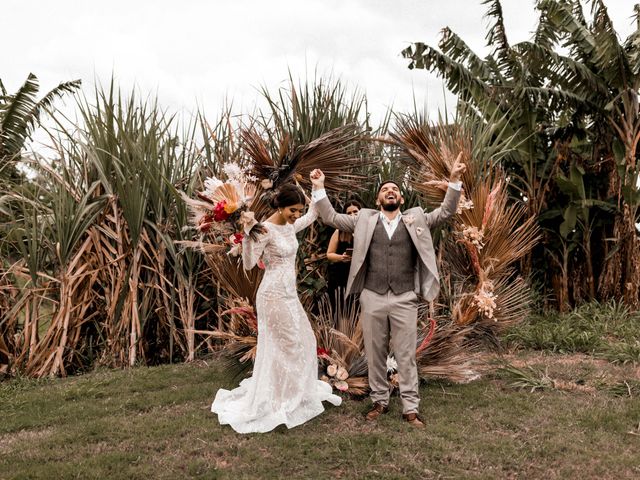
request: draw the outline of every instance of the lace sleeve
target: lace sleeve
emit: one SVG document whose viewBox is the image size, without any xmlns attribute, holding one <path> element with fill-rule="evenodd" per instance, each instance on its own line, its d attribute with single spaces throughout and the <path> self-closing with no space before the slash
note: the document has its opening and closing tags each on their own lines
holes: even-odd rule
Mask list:
<svg viewBox="0 0 640 480">
<path fill-rule="evenodd" d="M 242 241 L 242 254 L 243 266 L 245 270 L 250 270 L 255 267 L 270 239 L 270 235 L 268 231 L 266 233 L 259 235 L 258 240 L 252 240 L 249 235 L 245 235 Z"/>
<path fill-rule="evenodd" d="M 306 214 L 298 219 L 294 223 L 294 229 L 296 233 L 301 231 L 311 225 L 318 217 L 318 212 L 316 206 L 316 202 L 312 201 Z"/>
</svg>

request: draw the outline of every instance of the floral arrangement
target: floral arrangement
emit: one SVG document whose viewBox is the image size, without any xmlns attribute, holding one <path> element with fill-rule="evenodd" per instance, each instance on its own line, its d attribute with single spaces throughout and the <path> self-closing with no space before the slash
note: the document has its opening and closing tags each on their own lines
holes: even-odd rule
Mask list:
<svg viewBox="0 0 640 480">
<path fill-rule="evenodd" d="M 338 390 L 343 392 L 348 391 L 349 387 L 347 380 L 349 376 L 348 370 L 331 357 L 326 349 L 319 347 L 317 351 L 318 358 L 321 360 L 320 367 L 323 371 L 321 373 L 320 379 L 331 385 Z"/>
<path fill-rule="evenodd" d="M 497 321 L 494 312 L 497 308 L 496 299 L 496 295 L 494 292 L 494 287 L 492 281 L 486 280 L 481 282 L 479 287 L 473 297 L 473 305 L 477 307 L 480 313 L 495 322 Z"/>
<path fill-rule="evenodd" d="M 476 226 L 466 226 L 463 222 L 462 226 L 462 237 L 468 242 L 474 246 L 479 250 L 483 249 L 484 243 L 484 227 L 480 228 L 480 229 Z"/>
<path fill-rule="evenodd" d="M 397 362 L 394 355 L 388 355 L 386 360 L 387 372 L 387 377 L 389 384 L 390 392 L 392 395 L 395 391 L 399 391 L 399 378 Z"/>
<path fill-rule="evenodd" d="M 366 375 L 366 360 L 364 356 L 360 355 L 349 364 L 348 359 L 344 359 L 337 351 L 330 351 L 322 347 L 318 347 L 317 352 L 319 368 L 319 376 L 320 380 L 324 381 L 340 392 L 345 392 L 357 397 L 365 394 L 368 390 L 368 383 Z"/>
<path fill-rule="evenodd" d="M 223 171 L 227 178 L 226 182 L 214 176 L 207 178 L 204 183 L 204 190 L 196 193 L 197 199 L 193 199 L 183 194 L 183 198 L 189 207 L 191 215 L 190 220 L 191 226 L 204 236 L 208 237 L 209 242 L 217 245 L 224 244 L 228 249 L 228 253 L 233 256 L 238 256 L 241 252 L 242 241 L 247 230 L 252 237 L 260 231 L 262 226 L 255 219 L 253 213 L 248 210 L 255 196 L 257 178 L 247 174 L 247 170 L 234 162 L 223 165 Z"/>
</svg>

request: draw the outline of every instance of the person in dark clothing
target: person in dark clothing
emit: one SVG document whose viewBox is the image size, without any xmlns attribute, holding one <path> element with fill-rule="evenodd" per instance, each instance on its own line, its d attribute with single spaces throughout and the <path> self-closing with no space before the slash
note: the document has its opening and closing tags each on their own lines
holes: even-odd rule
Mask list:
<svg viewBox="0 0 640 480">
<path fill-rule="evenodd" d="M 335 308 L 336 298 L 344 299 L 349 272 L 353 245 L 353 234 L 346 232 L 342 232 L 336 229 L 330 239 L 326 255 L 329 262 L 328 271 L 328 286 L 327 288 L 331 303 Z M 351 200 L 346 203 L 343 211 L 347 214 L 356 217 L 363 206 L 357 200 Z"/>
</svg>

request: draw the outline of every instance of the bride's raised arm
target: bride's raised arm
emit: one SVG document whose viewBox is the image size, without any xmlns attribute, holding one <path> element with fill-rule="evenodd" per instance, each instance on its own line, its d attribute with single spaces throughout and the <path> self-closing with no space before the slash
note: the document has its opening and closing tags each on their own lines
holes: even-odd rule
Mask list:
<svg viewBox="0 0 640 480">
<path fill-rule="evenodd" d="M 311 225 L 318 217 L 318 213 L 317 209 L 315 205 L 315 201 L 311 200 L 307 213 L 301 217 L 297 219 L 294 223 L 294 229 L 296 233 L 301 231 Z"/>
</svg>

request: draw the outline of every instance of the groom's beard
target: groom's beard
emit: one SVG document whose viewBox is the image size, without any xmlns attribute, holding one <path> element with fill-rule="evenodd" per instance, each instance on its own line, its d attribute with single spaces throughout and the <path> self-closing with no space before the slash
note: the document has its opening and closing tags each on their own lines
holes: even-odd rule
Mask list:
<svg viewBox="0 0 640 480">
<path fill-rule="evenodd" d="M 399 210 L 400 206 L 398 203 L 393 204 L 387 203 L 389 204 L 383 204 L 382 207 L 383 210 L 389 212 L 393 212 Z"/>
</svg>

